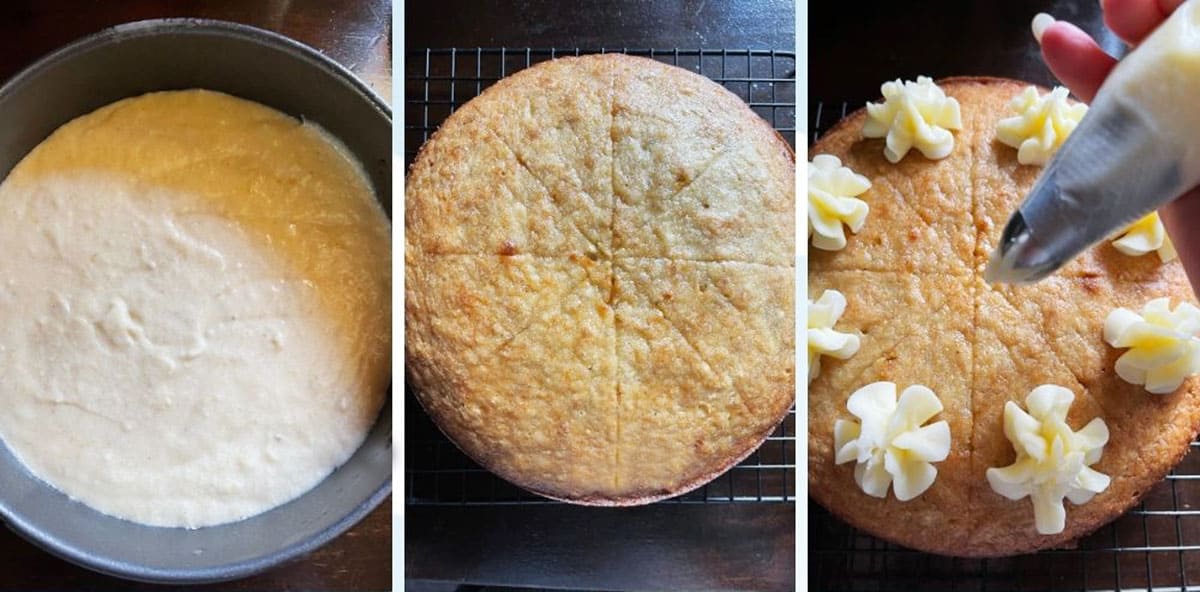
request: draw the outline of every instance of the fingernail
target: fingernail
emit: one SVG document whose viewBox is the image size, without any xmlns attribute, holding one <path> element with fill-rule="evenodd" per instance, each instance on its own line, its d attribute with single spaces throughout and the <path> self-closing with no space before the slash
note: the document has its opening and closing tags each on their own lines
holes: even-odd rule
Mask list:
<svg viewBox="0 0 1200 592">
<path fill-rule="evenodd" d="M 1031 24 L 1033 34 L 1037 42 L 1040 44 L 1045 30 L 1056 21 L 1052 16 L 1046 13 L 1038 13 L 1033 19 Z"/>
</svg>

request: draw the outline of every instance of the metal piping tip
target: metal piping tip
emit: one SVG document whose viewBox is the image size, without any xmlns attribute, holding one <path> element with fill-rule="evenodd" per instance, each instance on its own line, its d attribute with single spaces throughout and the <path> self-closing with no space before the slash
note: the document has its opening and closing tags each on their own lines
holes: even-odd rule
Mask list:
<svg viewBox="0 0 1200 592">
<path fill-rule="evenodd" d="M 1087 113 L 1047 165 L 1017 212 L 1005 227 L 999 244 L 984 272 L 988 282 L 1027 283 L 1038 281 L 1053 273 L 1079 254 L 1195 185 L 1200 173 L 1200 166 L 1184 171 L 1182 155 L 1190 154 L 1190 148 L 1166 141 L 1158 130 L 1159 122 L 1151 117 L 1152 113 L 1122 97 L 1101 92 Z"/>
<path fill-rule="evenodd" d="M 988 283 L 1007 283 L 1011 284 L 1032 283 L 1042 279 L 1053 273 L 1065 263 L 1066 259 L 1051 259 L 1053 251 L 1046 245 L 1041 245 L 1029 228 L 1022 213 L 1019 211 L 1014 214 L 1003 231 L 999 247 L 993 253 L 985 269 L 984 278 Z"/>
</svg>

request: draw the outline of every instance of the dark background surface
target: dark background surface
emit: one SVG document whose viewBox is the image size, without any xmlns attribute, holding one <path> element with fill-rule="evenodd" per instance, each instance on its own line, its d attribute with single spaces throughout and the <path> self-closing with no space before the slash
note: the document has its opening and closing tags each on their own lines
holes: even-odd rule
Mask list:
<svg viewBox="0 0 1200 592">
<path fill-rule="evenodd" d="M 409 0 L 405 7 L 406 48 L 484 47 L 685 48 L 721 48 L 794 50 L 795 45 L 795 3 L 791 0 L 616 0 L 579 2 L 563 0 Z"/>
<path fill-rule="evenodd" d="M 853 3 L 816 0 L 809 3 L 808 31 L 810 105 L 820 100 L 827 103 L 854 102 L 856 107 L 879 96 L 881 83 L 898 78 L 913 80 L 920 74 L 936 78 L 969 75 L 986 75 L 1019 78 L 1047 86 L 1055 81 L 1041 60 L 1040 51 L 1031 33 L 1031 19 L 1037 12 L 1046 12 L 1058 19 L 1071 21 L 1095 36 L 1103 48 L 1114 54 L 1124 45 L 1103 27 L 1098 0 L 991 0 L 966 2 L 955 0 L 905 1 L 865 0 Z"/>
<path fill-rule="evenodd" d="M 789 590 L 794 586 L 794 497 L 775 502 L 714 502 L 724 489 L 698 490 L 687 500 L 626 509 L 576 507 L 532 500 L 473 467 L 438 468 L 441 493 L 409 492 L 412 497 L 459 499 L 462 503 L 410 504 L 405 507 L 407 587 L 411 590 L 429 592 L 501 590 L 500 586 L 546 589 L 704 589 Z M 433 60 L 437 76 L 448 77 L 445 55 L 428 56 L 423 49 L 461 47 L 459 76 L 472 76 L 477 62 L 486 61 L 484 76 L 496 76 L 498 58 L 478 55 L 473 48 L 510 48 L 509 60 L 523 68 L 524 48 L 593 49 L 772 49 L 792 53 L 795 47 L 794 3 L 789 0 L 722 0 L 569 2 L 559 0 L 409 1 L 405 7 L 406 101 L 413 99 L 404 121 L 413 125 L 404 151 L 411 155 L 426 132 L 424 120 L 433 125 L 448 113 L 448 96 L 460 101 L 478 92 L 475 82 L 466 80 L 453 90 L 444 81 L 421 85 L 425 60 Z M 409 467 L 461 463 L 473 465 L 435 433 L 442 442 L 416 441 L 422 433 L 436 432 L 416 402 L 406 402 L 406 442 Z M 746 468 L 717 480 L 730 485 L 730 496 L 744 486 L 752 498 L 756 473 L 775 475 L 775 469 Z M 706 57 L 705 75 L 720 77 L 722 55 Z M 744 92 L 755 93 L 768 90 L 764 83 L 752 83 Z M 475 502 L 476 496 L 486 499 L 502 497 L 505 505 Z M 731 57 L 727 76 L 735 76 L 736 61 Z M 794 129 L 794 112 L 789 120 L 775 124 Z M 695 57 L 683 57 L 679 63 L 697 65 Z M 771 59 L 758 56 L 750 70 Z M 438 455 L 456 456 L 456 461 L 434 459 Z M 535 53 L 534 60 L 548 59 L 547 53 Z M 422 92 L 430 92 L 429 102 L 421 100 Z M 774 94 L 760 100 L 774 102 Z M 770 119 L 770 109 L 760 114 Z M 767 445 L 789 444 L 782 440 Z"/>
<path fill-rule="evenodd" d="M 391 102 L 391 4 L 389 0 L 350 0 L 338 2 L 271 0 L 258 2 L 236 0 L 206 1 L 135 0 L 110 2 L 98 1 L 28 1 L 0 2 L 0 81 L 5 80 L 43 55 L 78 38 L 119 23 L 159 17 L 202 17 L 241 22 L 281 33 L 317 48 L 349 68 L 371 85 L 377 94 Z M 391 588 L 391 503 L 389 499 L 354 528 L 321 549 L 294 562 L 255 577 L 231 583 L 188 588 L 192 590 L 386 590 Z M 123 590 L 162 589 L 98 575 L 60 560 L 34 547 L 6 529 L 0 529 L 0 590 Z"/>
<path fill-rule="evenodd" d="M 929 555 L 884 542 L 837 519 L 814 502 L 809 503 L 809 588 L 824 591 L 989 591 L 1194 590 L 1200 588 L 1200 510 L 1200 443 L 1195 443 L 1186 459 L 1133 510 L 1079 542 L 1077 547 L 1006 558 L 962 559 Z M 809 19 L 809 140 L 830 127 L 844 114 L 878 98 L 882 82 L 899 78 L 987 75 L 1016 78 L 1049 86 L 1056 84 L 1031 33 L 1030 20 L 1039 11 L 1076 24 L 1096 38 L 1106 51 L 1119 56 L 1125 45 L 1105 29 L 1097 0 L 1064 1 L 888 2 L 873 1 L 854 2 L 853 17 L 847 18 L 846 3 L 811 1 Z"/>
</svg>

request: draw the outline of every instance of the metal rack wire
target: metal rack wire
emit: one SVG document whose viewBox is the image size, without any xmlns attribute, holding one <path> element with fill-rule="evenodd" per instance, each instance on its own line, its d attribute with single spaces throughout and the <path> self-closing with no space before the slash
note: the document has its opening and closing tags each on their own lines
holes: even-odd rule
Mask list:
<svg viewBox="0 0 1200 592">
<path fill-rule="evenodd" d="M 476 48 L 472 49 L 432 49 L 409 52 L 406 56 L 405 89 L 405 166 L 410 166 L 419 148 L 449 114 L 501 78 L 545 60 L 563 56 L 617 51 L 649 57 L 708 76 L 739 96 L 778 131 L 790 145 L 795 146 L 795 53 L 769 50 L 541 49 Z M 411 505 L 496 505 L 557 503 L 527 492 L 491 474 L 469 459 L 437 429 L 410 392 L 406 394 L 406 449 L 405 502 Z M 795 492 L 795 409 L 753 455 L 705 486 L 662 503 L 793 503 Z"/>
<path fill-rule="evenodd" d="M 623 53 L 648 57 L 702 74 L 721 84 L 748 103 L 753 110 L 773 125 L 794 148 L 795 142 L 795 85 L 796 59 L 794 53 L 772 50 L 686 49 L 647 49 L 477 48 L 467 49 L 452 48 L 411 51 L 406 54 L 405 91 L 405 148 L 406 168 L 411 164 L 419 148 L 454 109 L 470 100 L 501 78 L 540 62 L 559 57 L 592 53 Z"/>
<path fill-rule="evenodd" d="M 1146 590 L 1161 591 L 1200 591 L 1200 442 L 1194 442 L 1190 454 L 1129 513 L 1080 541 L 1076 548 L 1051 550 L 1029 555 L 995 559 L 964 559 L 935 556 L 893 545 L 850 527 L 813 502 L 809 503 L 809 557 L 810 589 L 824 592 L 847 591 L 923 591 L 985 592 Z M 813 141 L 858 105 L 811 103 L 809 141 Z"/>
</svg>

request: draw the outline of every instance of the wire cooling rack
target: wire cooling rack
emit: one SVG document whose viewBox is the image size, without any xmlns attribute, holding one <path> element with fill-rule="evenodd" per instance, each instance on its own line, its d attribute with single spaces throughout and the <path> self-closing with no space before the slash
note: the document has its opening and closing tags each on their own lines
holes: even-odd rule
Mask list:
<svg viewBox="0 0 1200 592">
<path fill-rule="evenodd" d="M 406 168 L 410 166 L 420 146 L 457 107 L 469 101 L 499 79 L 540 62 L 564 56 L 618 52 L 647 57 L 700 73 L 727 87 L 774 127 L 789 144 L 795 147 L 795 53 L 770 50 L 542 49 L 475 48 L 471 49 L 432 49 L 407 52 L 405 79 L 405 146 Z M 496 505 L 557 503 L 525 491 L 493 475 L 469 459 L 437 429 L 411 393 L 406 393 L 406 444 L 405 499 L 409 505 Z M 794 408 L 766 442 L 748 458 L 704 487 L 660 503 L 794 503 L 795 421 Z"/>
<path fill-rule="evenodd" d="M 681 67 L 706 76 L 718 82 L 748 103 L 752 109 L 767 121 L 794 147 L 795 143 L 795 82 L 796 62 L 795 53 L 771 50 L 595 49 L 534 49 L 474 48 L 470 49 L 432 49 L 411 51 L 406 54 L 405 91 L 405 146 L 406 168 L 411 164 L 419 148 L 454 109 L 470 100 L 501 78 L 543 61 L 560 57 L 593 53 L 624 53 L 646 57 Z"/>
<path fill-rule="evenodd" d="M 816 591 L 1022 592 L 1026 591 L 1085 592 L 1117 590 L 1200 591 L 1200 442 L 1194 442 L 1189 455 L 1130 512 L 1082 540 L 1076 548 L 1052 550 L 1017 557 L 993 559 L 959 559 L 926 554 L 888 543 L 849 526 L 813 502 L 809 502 L 809 557 L 810 589 Z M 814 142 L 825 131 L 859 105 L 810 103 L 810 142 Z"/>
</svg>

